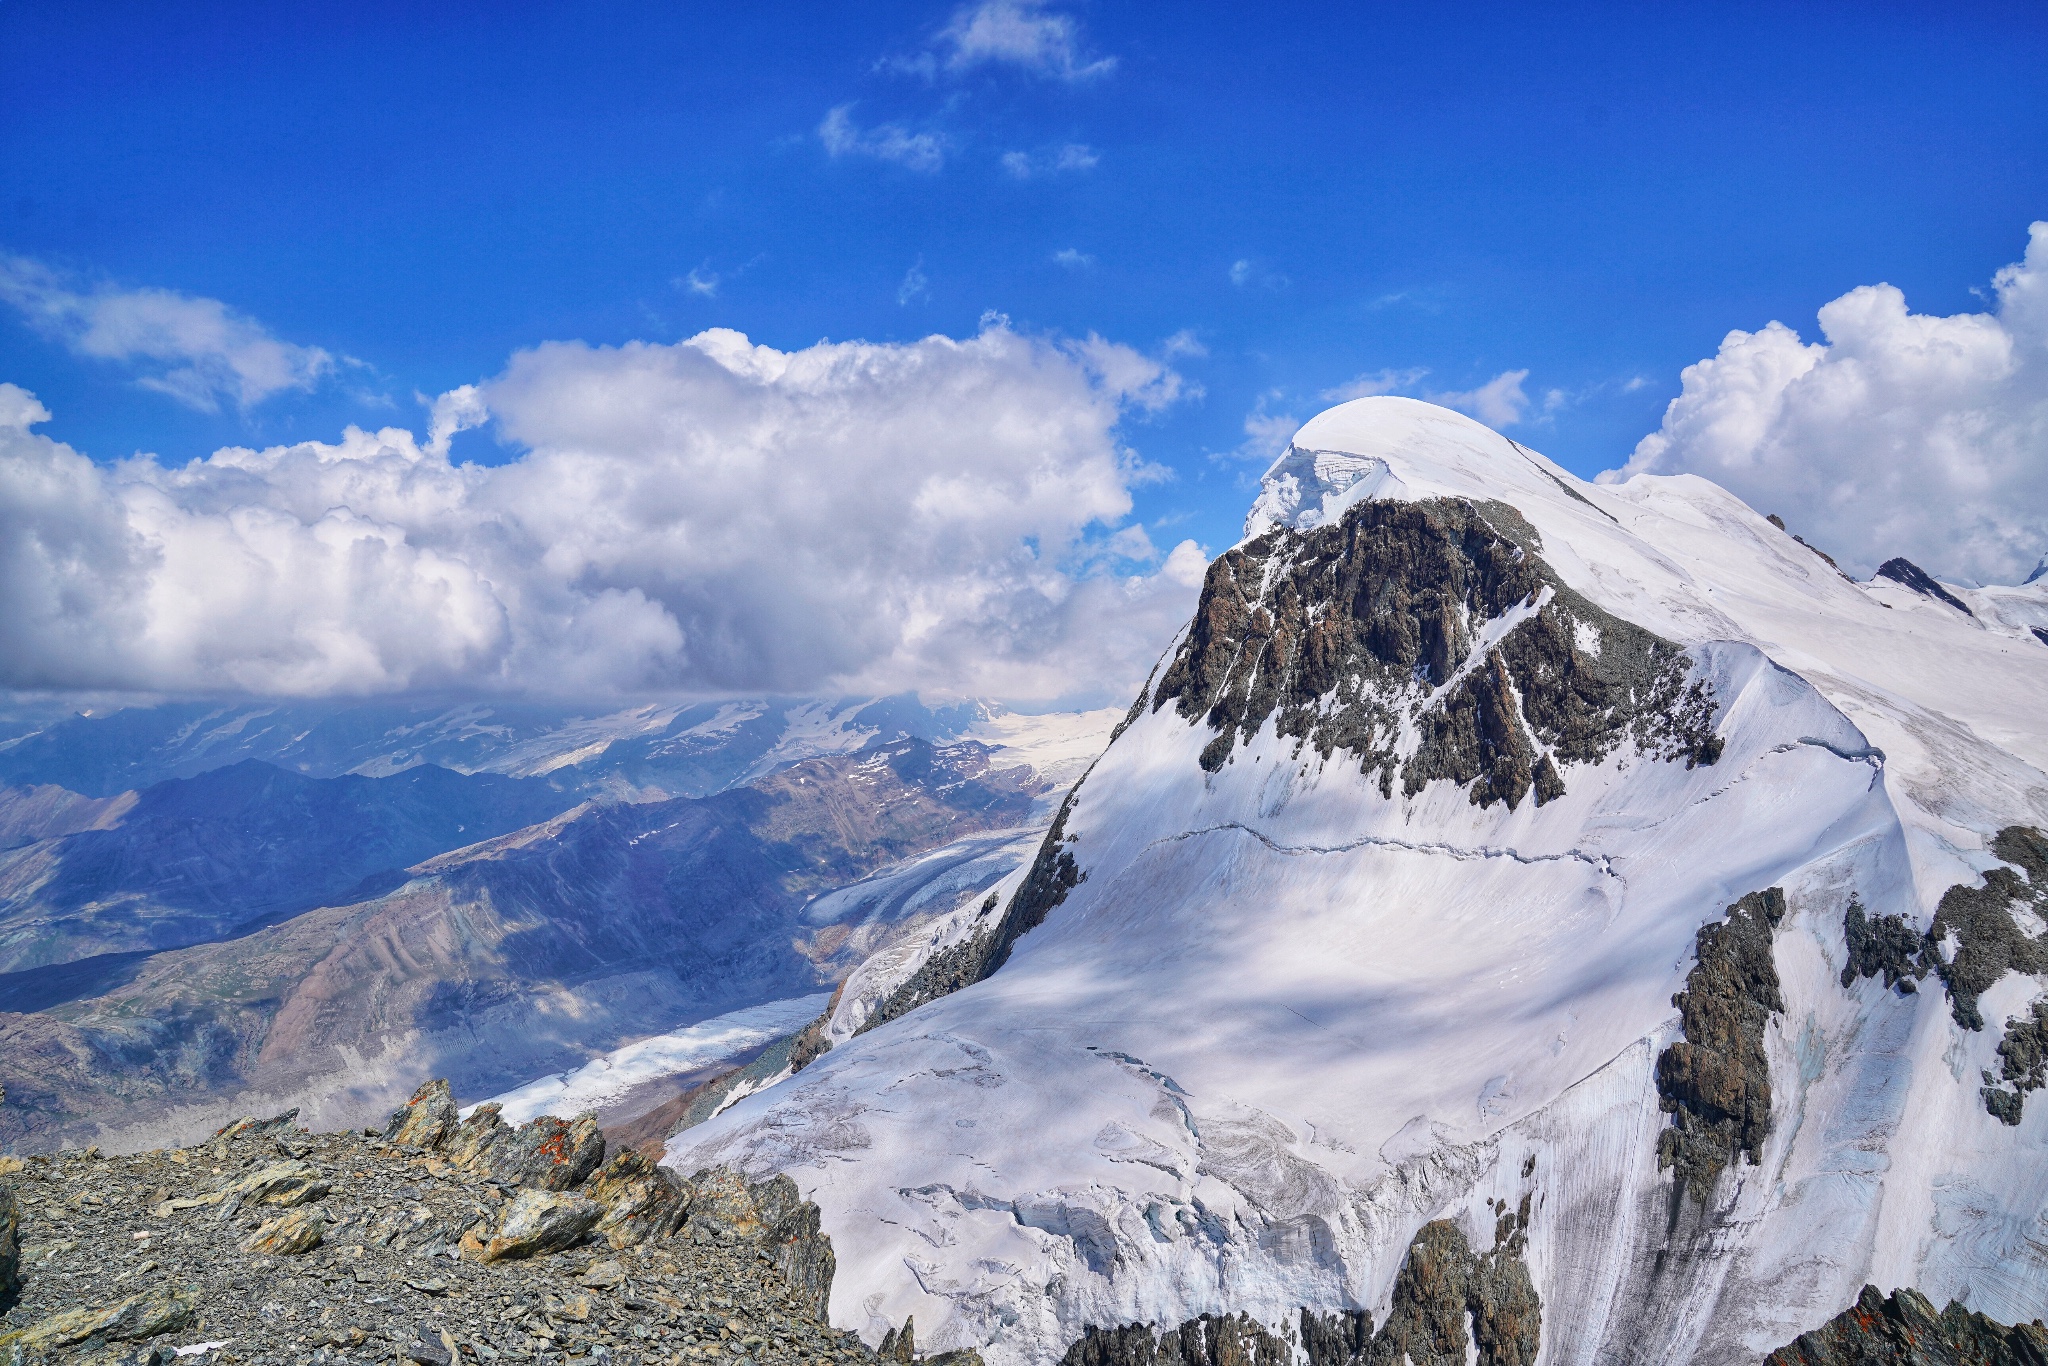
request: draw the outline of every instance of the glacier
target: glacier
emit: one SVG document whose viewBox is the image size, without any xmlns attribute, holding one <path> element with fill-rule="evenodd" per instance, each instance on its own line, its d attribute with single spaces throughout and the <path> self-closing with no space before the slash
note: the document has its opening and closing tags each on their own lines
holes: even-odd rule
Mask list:
<svg viewBox="0 0 2048 1366">
<path fill-rule="evenodd" d="M 2011 971 L 1983 991 L 1984 1030 L 1960 1028 L 1937 979 L 1908 995 L 1868 977 L 1843 985 L 1848 904 L 1924 931 L 1946 889 L 1982 879 L 2000 829 L 2048 826 L 2048 584 L 1951 591 L 1961 608 L 1883 578 L 1861 584 L 1719 487 L 1691 475 L 1591 484 L 1467 417 L 1414 400 L 1377 396 L 1334 407 L 1306 424 L 1266 475 L 1239 547 L 1212 565 L 1202 611 L 1168 650 L 1124 724 L 1069 795 L 1037 859 L 853 973 L 823 1028 L 833 1048 L 804 1070 L 671 1140 L 670 1164 L 788 1174 L 818 1207 L 839 1259 L 830 1317 L 874 1341 L 912 1314 L 927 1349 L 977 1348 L 992 1366 L 1057 1361 L 1087 1328 L 1242 1312 L 1286 1335 L 1301 1309 L 1389 1311 L 1411 1242 L 1432 1221 L 1449 1220 L 1482 1250 L 1520 1209 L 1545 1363 L 1754 1361 L 1852 1304 L 1865 1282 L 1952 1298 L 2002 1321 L 2035 1317 L 2048 1293 L 2048 1105 L 2005 1124 L 1982 1101 L 2004 1022 L 2041 993 L 2039 978 Z M 1659 1055 L 1676 1040 L 1697 931 L 1765 888 L 1782 888 L 1788 909 L 1770 944 L 1783 999 L 1763 1033 L 1771 1109 L 1759 1153 L 1733 1159 L 1700 1205 L 1660 1163 Z M 1459 605 L 1419 617 L 1438 651 L 1407 676 L 1347 674 L 1316 698 L 1261 672 L 1247 642 L 1294 630 L 1306 659 L 1383 586 L 1317 596 L 1338 541 L 1371 521 L 1429 526 L 1472 551 L 1470 574 L 1541 586 L 1487 617 Z M 1591 738 L 1538 715 L 1541 671 L 1606 670 L 1621 700 Z M 893 1011 L 920 969 L 979 952 L 992 968 L 961 989 Z M 997 933 L 1036 877 L 1040 923 Z M 1708 710 L 1690 722 L 1657 715 L 1680 689 Z M 1470 777 L 1473 725 L 1496 776 Z M 1668 732 L 1710 726 L 1675 749 Z"/>
</svg>

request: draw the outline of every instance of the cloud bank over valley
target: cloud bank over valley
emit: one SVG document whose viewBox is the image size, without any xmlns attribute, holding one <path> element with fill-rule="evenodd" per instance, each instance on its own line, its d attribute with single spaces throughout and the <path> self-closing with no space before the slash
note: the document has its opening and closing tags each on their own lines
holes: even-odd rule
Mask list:
<svg viewBox="0 0 2048 1366">
<path fill-rule="evenodd" d="M 51 415 L 28 391 L 0 383 L 0 687 L 315 696 L 448 688 L 592 698 L 652 692 L 898 690 L 1042 699 L 1128 692 L 1190 609 L 1206 557 L 1192 541 L 1160 548 L 1129 518 L 1135 486 L 1167 475 L 1121 443 L 1118 423 L 1181 398 L 1181 378 L 1163 363 L 1097 337 L 1071 343 L 1025 336 L 992 319 L 973 337 L 892 344 L 826 343 L 785 353 L 717 328 L 672 345 L 550 343 L 517 353 L 498 377 L 435 402 L 426 438 L 396 427 L 265 449 L 227 448 L 179 467 L 146 455 L 104 465 L 34 430 Z M 491 418 L 522 454 L 498 467 L 450 462 L 453 433 Z"/>
</svg>

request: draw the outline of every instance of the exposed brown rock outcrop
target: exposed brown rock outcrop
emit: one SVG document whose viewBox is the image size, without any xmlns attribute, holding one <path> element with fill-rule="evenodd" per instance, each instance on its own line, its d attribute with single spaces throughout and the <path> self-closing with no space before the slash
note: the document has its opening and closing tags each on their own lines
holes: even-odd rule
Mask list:
<svg viewBox="0 0 2048 1366">
<path fill-rule="evenodd" d="M 1485 1254 L 1474 1254 L 1463 1232 L 1450 1220 L 1433 1221 L 1417 1233 L 1396 1283 L 1388 1319 L 1359 1360 L 1366 1366 L 1463 1366 L 1472 1348 L 1481 1366 L 1533 1366 L 1540 1345 L 1541 1305 L 1524 1261 L 1529 1200 L 1525 1195 L 1519 1210 L 1499 1213 L 1494 1247 Z"/>
<path fill-rule="evenodd" d="M 2044 1366 L 2048 1361 L 2048 1327 L 2040 1321 L 2006 1327 L 1953 1301 L 1938 1315 L 1927 1298 L 1907 1287 L 1887 1298 L 1867 1284 L 1855 1304 L 1822 1327 L 1804 1334 L 1766 1358 L 1765 1366 Z"/>
<path fill-rule="evenodd" d="M 1286 1366 L 1294 1359 L 1291 1345 L 1246 1316 L 1203 1315 L 1160 1333 L 1142 1324 L 1106 1329 L 1089 1328 L 1061 1359 L 1061 1366 Z"/>
<path fill-rule="evenodd" d="M 1696 937 L 1697 964 L 1672 1002 L 1680 1009 L 1684 1037 L 1667 1047 L 1657 1060 L 1656 1077 L 1661 1109 L 1673 1116 L 1673 1127 L 1659 1135 L 1659 1169 L 1675 1168 L 1681 1186 L 1700 1204 L 1708 1203 L 1721 1172 L 1738 1156 L 1758 1163 L 1769 1126 L 1772 1091 L 1763 1042 L 1768 1017 L 1785 1009 L 1772 953 L 1772 936 L 1787 910 L 1782 888 L 1749 893 L 1728 908 L 1726 920 L 1701 927 Z"/>
<path fill-rule="evenodd" d="M 19 1261 L 18 1229 L 19 1225 L 19 1207 L 14 1192 L 6 1186 L 0 1184 L 0 1311 L 11 1305 L 18 1289 Z"/>
</svg>

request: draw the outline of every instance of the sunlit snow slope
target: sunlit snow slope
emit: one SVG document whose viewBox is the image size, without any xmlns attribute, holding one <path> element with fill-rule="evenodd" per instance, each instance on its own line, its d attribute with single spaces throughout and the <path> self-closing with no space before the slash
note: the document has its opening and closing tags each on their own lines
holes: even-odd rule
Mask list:
<svg viewBox="0 0 2048 1366">
<path fill-rule="evenodd" d="M 1527 1196 L 1524 1262 L 1540 1302 L 1542 1362 L 1750 1362 L 1847 1307 L 1866 1280 L 1951 1297 L 2003 1320 L 2035 1317 L 2048 1293 L 2048 1100 L 2009 1127 L 1979 1097 L 2006 1019 L 2026 1010 L 2040 979 L 2008 972 L 1982 995 L 1983 1030 L 1959 1027 L 1938 974 L 1906 996 L 1869 977 L 1842 986 L 1848 901 L 1924 931 L 1944 891 L 1998 865 L 1987 845 L 2007 826 L 2048 827 L 2048 641 L 2036 636 L 2048 583 L 1965 595 L 1972 613 L 1885 582 L 1860 586 L 1718 487 L 1690 476 L 1592 486 L 1467 418 L 1413 400 L 1375 397 L 1319 415 L 1267 474 L 1243 544 L 1213 567 L 1200 614 L 1157 669 L 1129 722 L 1078 786 L 1038 863 L 947 923 L 925 956 L 995 964 L 985 979 L 857 1033 L 918 965 L 900 958 L 850 982 L 829 1032 L 837 1046 L 803 1072 L 676 1139 L 669 1159 L 685 1171 L 716 1160 L 787 1172 L 821 1208 L 839 1260 L 831 1317 L 872 1337 L 914 1312 L 923 1347 L 980 1346 L 991 1363 L 1056 1361 L 1084 1328 L 1243 1310 L 1276 1327 L 1308 1308 L 1368 1308 L 1384 1324 L 1411 1241 L 1429 1220 L 1450 1219 L 1483 1252 Z M 1676 1040 L 1697 931 L 1746 894 L 1775 886 L 1790 904 L 1770 943 L 1783 997 L 1762 1035 L 1771 1102 L 1757 1162 L 1736 1154 L 1702 1207 L 1659 1166 L 1658 1055 Z M 990 953 L 1019 884 L 1036 907 L 1080 877 L 1006 957 Z"/>
</svg>

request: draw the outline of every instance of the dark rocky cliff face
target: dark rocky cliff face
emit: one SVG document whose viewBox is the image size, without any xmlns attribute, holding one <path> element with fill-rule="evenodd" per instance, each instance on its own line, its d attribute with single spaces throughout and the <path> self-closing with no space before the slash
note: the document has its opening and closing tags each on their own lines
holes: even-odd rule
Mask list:
<svg viewBox="0 0 2048 1366">
<path fill-rule="evenodd" d="M 1849 960 L 1840 977 L 1845 989 L 1861 978 L 1882 975 L 1886 985 L 1906 995 L 1917 991 L 1917 982 L 1933 972 L 1946 990 L 1953 1019 L 1960 1027 L 1977 1032 L 1986 1026 L 1979 1004 L 1982 994 L 2009 972 L 2048 977 L 2048 944 L 2024 930 L 2018 913 L 2048 914 L 2048 833 L 2016 824 L 2000 831 L 1989 844 L 1990 852 L 2007 866 L 1991 867 L 1981 880 L 1956 884 L 1944 893 L 1928 930 L 1918 934 L 1898 915 L 1870 917 L 1853 896 L 1844 916 L 1844 938 Z M 1985 1070 L 1980 1094 L 1987 1111 L 2011 1126 L 2021 1122 L 2026 1096 L 2048 1084 L 2048 1000 L 2006 1021 L 1998 1049 L 1999 1071 Z M 1944 946 L 1953 940 L 1953 950 L 1944 958 Z"/>
<path fill-rule="evenodd" d="M 1368 502 L 1353 508 L 1335 525 L 1306 532 L 1275 530 L 1228 552 L 1211 565 L 1192 627 L 1151 698 L 1155 710 L 1173 700 L 1180 715 L 1217 731 L 1200 762 L 1212 772 L 1228 761 L 1235 745 L 1273 719 L 1278 733 L 1329 758 L 1341 750 L 1392 795 L 1396 781 L 1409 796 L 1439 778 L 1465 788 L 1476 805 L 1517 804 L 1533 790 L 1539 804 L 1563 794 L 1571 765 L 1599 763 L 1626 740 L 1658 759 L 1711 764 L 1720 754 L 1711 698 L 1680 647 L 1607 613 L 1565 585 L 1540 557 L 1540 537 L 1517 512 L 1503 504 L 1442 499 L 1416 503 Z M 1532 610 L 1475 659 L 1487 627 L 1519 608 Z M 1404 753 L 1404 721 L 1420 735 Z"/>
<path fill-rule="evenodd" d="M 1747 894 L 1728 909 L 1726 920 L 1700 928 L 1696 937 L 1697 963 L 1672 1003 L 1680 1009 L 1684 1035 L 1658 1057 L 1656 1075 L 1661 1109 L 1673 1116 L 1673 1126 L 1659 1137 L 1659 1169 L 1675 1168 L 1680 1186 L 1702 1205 L 1709 1200 L 1721 1172 L 1739 1156 L 1757 1164 L 1769 1128 L 1772 1090 L 1763 1041 L 1769 1017 L 1784 1010 L 1771 940 L 1787 909 L 1782 888 Z"/>
<path fill-rule="evenodd" d="M 1540 1348 L 1541 1306 L 1524 1258 L 1530 1201 L 1526 1195 L 1517 1211 L 1500 1210 L 1493 1249 L 1475 1254 L 1460 1227 L 1448 1220 L 1433 1221 L 1417 1233 L 1396 1282 L 1387 1322 L 1356 1360 L 1363 1366 L 1462 1366 L 1475 1355 L 1479 1366 L 1533 1366 Z"/>
<path fill-rule="evenodd" d="M 2023 934 L 2013 917 L 2013 910 L 2048 908 L 2048 835 L 2028 827 L 2014 826 L 2002 830 L 1991 843 L 1991 853 L 2013 867 L 1994 867 L 1985 874 L 1982 885 L 1958 884 L 1944 893 L 1929 931 L 1930 944 L 1939 944 L 1952 932 L 1959 942 L 1952 957 L 1937 968 L 1949 994 L 1955 1022 L 1971 1030 L 1983 1029 L 1984 1022 L 1977 1005 L 1980 995 L 2009 971 L 2037 974 L 2048 973 L 2048 945 Z"/>
<path fill-rule="evenodd" d="M 1853 893 L 1844 915 L 1844 938 L 1849 960 L 1839 979 L 1846 990 L 1858 979 L 1882 976 L 1885 986 L 1905 996 L 1917 993 L 1917 982 L 1925 977 L 1930 965 L 1924 953 L 1925 938 L 1910 927 L 1901 915 L 1869 916 Z"/>
</svg>

